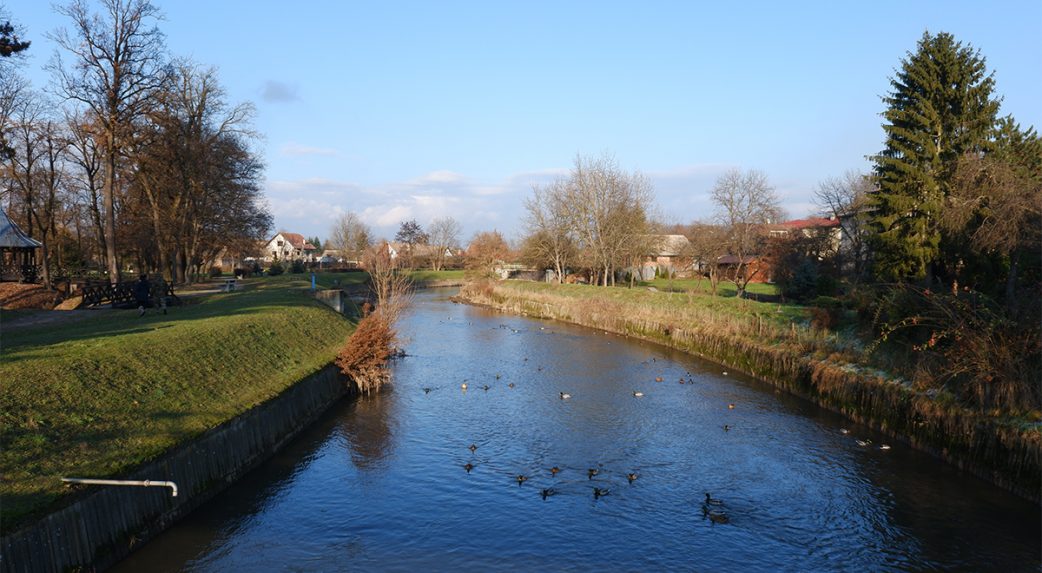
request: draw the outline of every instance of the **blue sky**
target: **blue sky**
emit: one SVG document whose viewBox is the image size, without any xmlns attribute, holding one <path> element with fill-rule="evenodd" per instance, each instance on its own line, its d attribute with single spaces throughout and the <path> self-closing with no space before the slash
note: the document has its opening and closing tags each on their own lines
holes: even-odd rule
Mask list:
<svg viewBox="0 0 1042 573">
<path fill-rule="evenodd" d="M 708 194 L 716 178 L 731 166 L 765 171 L 792 217 L 813 211 L 813 191 L 822 179 L 871 166 L 865 157 L 882 149 L 881 101 L 896 66 L 926 30 L 947 32 L 981 50 L 996 78 L 1003 114 L 1012 114 L 1024 125 L 1042 126 L 1042 2 L 758 2 L 701 4 L 693 2 L 260 2 L 157 0 L 169 52 L 216 67 L 232 102 L 253 101 L 258 109 L 255 126 L 265 137 L 256 144 L 267 166 L 264 187 L 278 229 L 327 238 L 334 217 L 348 210 L 360 213 L 380 235 L 392 236 L 402 220 L 415 217 L 423 226 L 438 216 L 451 216 L 463 223 L 466 234 L 495 228 L 514 238 L 521 232 L 522 200 L 532 188 L 566 172 L 576 154 L 612 153 L 624 169 L 642 171 L 653 181 L 662 220 L 685 223 L 712 215 Z M 42 69 L 55 49 L 44 34 L 68 23 L 43 0 L 0 0 L 33 43 L 22 71 L 40 88 L 50 80 Z"/>
</svg>

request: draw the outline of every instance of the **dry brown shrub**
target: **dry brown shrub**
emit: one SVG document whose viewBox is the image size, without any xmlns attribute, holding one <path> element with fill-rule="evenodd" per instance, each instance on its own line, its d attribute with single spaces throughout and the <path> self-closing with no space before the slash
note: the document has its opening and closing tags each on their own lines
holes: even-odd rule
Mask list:
<svg viewBox="0 0 1042 573">
<path fill-rule="evenodd" d="M 365 265 L 370 277 L 370 286 L 377 305 L 374 311 L 367 301 L 363 311 L 364 315 L 355 331 L 338 354 L 335 362 L 342 372 L 353 380 L 361 392 L 369 393 L 380 388 L 389 378 L 388 361 L 399 352 L 397 345 L 398 339 L 396 325 L 401 314 L 409 304 L 411 285 L 407 275 L 401 272 L 396 261 L 388 256 L 386 249 L 378 246 L 369 250 L 364 256 Z"/>
<path fill-rule="evenodd" d="M 338 354 L 335 361 L 342 372 L 354 380 L 361 392 L 368 393 L 380 387 L 388 375 L 386 366 L 390 358 L 395 352 L 397 333 L 389 314 L 380 309 L 365 316 L 359 323 L 355 331 Z"/>
<path fill-rule="evenodd" d="M 811 315 L 811 319 L 810 323 L 813 330 L 818 331 L 827 331 L 833 329 L 837 319 L 836 312 L 830 309 L 818 307 L 810 307 L 809 310 Z"/>
</svg>

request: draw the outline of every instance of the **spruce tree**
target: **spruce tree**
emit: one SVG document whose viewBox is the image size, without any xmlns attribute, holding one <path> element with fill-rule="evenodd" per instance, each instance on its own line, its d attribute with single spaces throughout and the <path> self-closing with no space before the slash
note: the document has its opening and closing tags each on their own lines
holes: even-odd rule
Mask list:
<svg viewBox="0 0 1042 573">
<path fill-rule="evenodd" d="M 1000 100 L 992 97 L 994 78 L 986 69 L 984 57 L 970 46 L 965 46 L 946 33 L 931 35 L 926 31 L 918 43 L 916 52 L 908 54 L 891 83 L 892 91 L 883 100 L 887 107 L 883 113 L 886 138 L 885 149 L 874 157 L 878 190 L 871 195 L 870 225 L 874 232 L 875 271 L 878 278 L 887 281 L 923 279 L 947 268 L 951 270 L 958 262 L 943 260 L 939 215 L 950 189 L 950 181 L 957 159 L 964 153 L 986 151 L 994 129 Z"/>
<path fill-rule="evenodd" d="M 30 42 L 26 41 L 20 41 L 15 29 L 13 25 L 9 22 L 0 23 L 0 57 L 9 57 L 30 47 Z"/>
</svg>

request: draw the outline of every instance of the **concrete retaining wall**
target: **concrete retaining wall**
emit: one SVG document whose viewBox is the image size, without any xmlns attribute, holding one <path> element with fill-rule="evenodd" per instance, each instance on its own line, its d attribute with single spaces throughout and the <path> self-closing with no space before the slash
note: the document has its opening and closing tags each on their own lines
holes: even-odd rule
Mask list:
<svg viewBox="0 0 1042 573">
<path fill-rule="evenodd" d="M 121 479 L 175 481 L 179 490 L 177 497 L 171 497 L 169 488 L 87 486 L 73 503 L 0 539 L 0 570 L 4 573 L 104 569 L 122 559 L 135 547 L 163 530 L 175 521 L 215 495 L 249 470 L 270 456 L 338 399 L 352 392 L 354 387 L 332 364 L 291 387 L 278 396 L 158 458 Z"/>
<path fill-rule="evenodd" d="M 345 315 L 349 305 L 348 299 L 343 290 L 337 289 L 316 290 L 314 295 L 317 300 L 332 308 L 337 312 Z"/>
</svg>

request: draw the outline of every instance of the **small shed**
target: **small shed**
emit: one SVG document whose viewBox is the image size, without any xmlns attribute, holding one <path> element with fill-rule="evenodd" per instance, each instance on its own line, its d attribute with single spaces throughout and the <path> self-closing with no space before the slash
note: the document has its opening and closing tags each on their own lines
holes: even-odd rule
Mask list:
<svg viewBox="0 0 1042 573">
<path fill-rule="evenodd" d="M 36 251 L 43 246 L 40 242 L 28 236 L 12 221 L 0 207 L 0 280 L 27 282 L 35 282 L 39 269 L 36 259 Z"/>
</svg>

